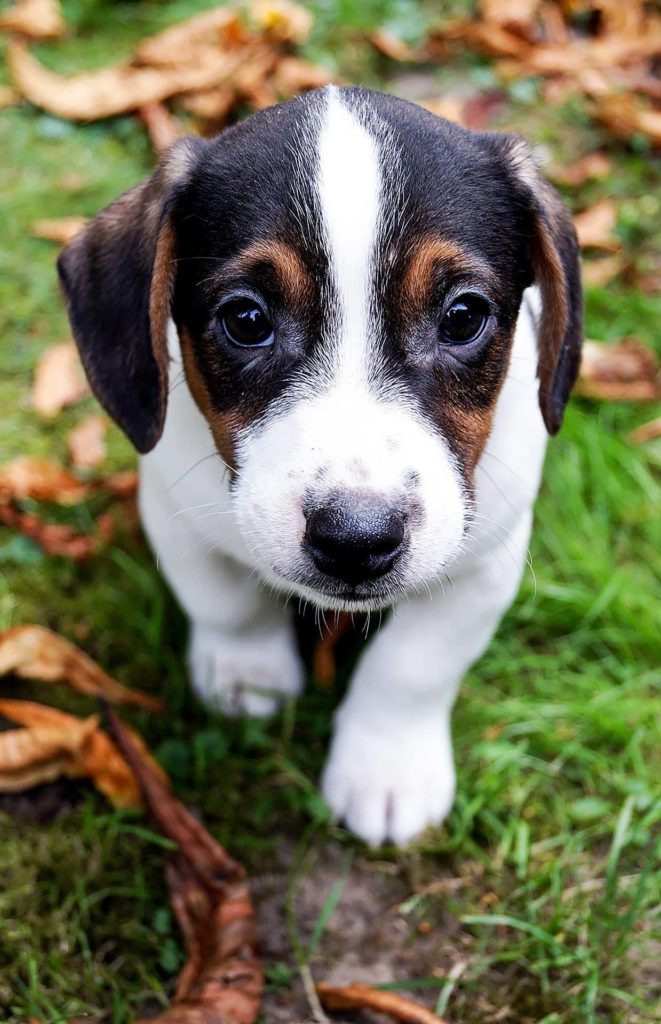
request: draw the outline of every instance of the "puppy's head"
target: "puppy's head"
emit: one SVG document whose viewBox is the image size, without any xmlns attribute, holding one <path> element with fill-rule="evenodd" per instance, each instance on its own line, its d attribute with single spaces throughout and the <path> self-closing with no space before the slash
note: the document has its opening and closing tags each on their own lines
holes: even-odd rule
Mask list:
<svg viewBox="0 0 661 1024">
<path fill-rule="evenodd" d="M 141 452 L 153 448 L 160 436 L 166 411 L 167 379 L 166 327 L 172 315 L 178 328 L 188 382 L 224 459 L 232 466 L 235 509 L 247 544 L 264 578 L 329 607 L 381 607 L 436 578 L 458 550 L 468 521 L 473 471 L 489 434 L 495 403 L 503 382 L 523 290 L 536 280 L 542 296 L 539 348 L 540 407 L 549 432 L 557 432 L 577 370 L 581 337 L 581 297 L 577 245 L 570 218 L 554 191 L 540 177 L 524 143 L 512 136 L 472 134 L 406 102 L 362 90 L 330 88 L 258 114 L 209 142 L 187 139 L 171 150 L 153 176 L 105 209 L 63 253 L 59 267 L 75 334 L 93 389 Z"/>
</svg>

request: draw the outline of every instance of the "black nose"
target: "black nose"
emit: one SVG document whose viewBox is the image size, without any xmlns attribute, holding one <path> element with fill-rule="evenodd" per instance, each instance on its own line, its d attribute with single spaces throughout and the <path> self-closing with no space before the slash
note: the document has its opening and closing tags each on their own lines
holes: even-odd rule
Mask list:
<svg viewBox="0 0 661 1024">
<path fill-rule="evenodd" d="M 306 541 L 314 562 L 318 569 L 330 576 L 354 584 L 379 577 L 389 571 L 402 548 L 405 534 L 405 516 L 380 497 L 359 495 L 344 495 L 307 514 Z"/>
</svg>

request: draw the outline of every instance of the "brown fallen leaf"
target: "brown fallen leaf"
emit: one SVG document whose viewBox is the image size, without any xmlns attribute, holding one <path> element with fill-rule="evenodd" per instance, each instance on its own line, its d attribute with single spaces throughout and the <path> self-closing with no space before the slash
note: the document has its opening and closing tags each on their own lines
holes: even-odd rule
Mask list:
<svg viewBox="0 0 661 1024">
<path fill-rule="evenodd" d="M 580 372 L 576 387 L 576 393 L 587 397 L 615 401 L 647 401 L 656 399 L 660 393 L 657 363 L 654 353 L 646 346 L 634 338 L 627 338 L 615 344 L 587 341 L 583 344 Z"/>
<path fill-rule="evenodd" d="M 123 685 L 107 674 L 104 670 L 77 646 L 45 627 L 31 624 L 11 628 L 0 634 L 0 676 L 11 673 L 21 678 L 31 679 L 49 683 L 65 683 L 77 692 L 94 697 L 103 697 L 110 702 L 128 704 L 156 711 L 162 710 L 163 702 L 155 697 Z"/>
<path fill-rule="evenodd" d="M 334 683 L 336 675 L 336 658 L 335 653 L 337 644 L 346 633 L 351 625 L 351 616 L 347 613 L 337 613 L 332 627 L 326 627 L 314 647 L 312 659 L 312 670 L 315 681 L 322 687 L 330 687 Z"/>
<path fill-rule="evenodd" d="M 42 416 L 50 418 L 60 412 L 64 407 L 78 402 L 90 392 L 81 364 L 74 341 L 66 341 L 51 346 L 45 350 L 36 365 L 31 395 L 32 408 Z"/>
<path fill-rule="evenodd" d="M 376 989 L 364 983 L 355 982 L 345 986 L 335 986 L 322 983 L 316 985 L 316 990 L 325 1008 L 335 1010 L 369 1009 L 385 1014 L 405 1024 L 443 1024 L 443 1019 L 425 1007 L 393 992 Z"/>
<path fill-rule="evenodd" d="M 71 430 L 67 436 L 66 441 L 70 459 L 75 467 L 83 469 L 95 468 L 104 462 L 107 454 L 105 439 L 109 424 L 107 418 L 100 414 L 87 417 Z"/>
<path fill-rule="evenodd" d="M 642 135 L 647 137 L 654 146 L 661 146 L 661 110 L 643 106 L 632 96 L 620 93 L 600 96 L 595 102 L 594 113 L 596 118 L 605 125 L 619 138 L 628 141 L 635 135 Z"/>
<path fill-rule="evenodd" d="M 579 187 L 588 181 L 604 179 L 612 171 L 612 160 L 603 152 L 598 150 L 587 154 L 571 164 L 563 166 L 551 167 L 548 172 L 549 177 L 556 183 L 570 187 Z"/>
<path fill-rule="evenodd" d="M 76 216 L 68 217 L 36 220 L 31 224 L 30 233 L 34 237 L 66 245 L 80 232 L 87 222 L 87 218 Z"/>
<path fill-rule="evenodd" d="M 251 17 L 258 30 L 268 33 L 272 38 L 280 42 L 300 44 L 306 41 L 311 31 L 314 20 L 313 15 L 304 6 L 283 0 L 253 0 L 250 6 Z"/>
<path fill-rule="evenodd" d="M 134 52 L 135 63 L 155 67 L 175 67 L 187 64 L 192 64 L 201 59 L 208 61 L 218 54 L 219 49 L 240 45 L 248 41 L 249 35 L 236 10 L 228 6 L 219 6 L 184 19 L 163 31 L 140 41 Z"/>
<path fill-rule="evenodd" d="M 534 21 L 542 0 L 481 0 L 480 9 L 481 17 L 486 21 L 514 28 L 527 33 L 530 29 Z"/>
<path fill-rule="evenodd" d="M 381 27 L 370 33 L 369 39 L 374 48 L 385 56 L 392 60 L 403 62 L 414 62 L 419 58 L 415 48 L 411 46 L 391 31 L 385 28 Z"/>
<path fill-rule="evenodd" d="M 621 246 L 621 241 L 613 234 L 617 223 L 617 208 L 615 202 L 609 198 L 604 198 L 574 217 L 574 223 L 581 248 L 597 248 L 609 251 L 617 251 Z"/>
<path fill-rule="evenodd" d="M 0 109 L 4 109 L 8 107 L 13 106 L 19 102 L 20 96 L 18 92 L 9 86 L 0 85 Z"/>
<path fill-rule="evenodd" d="M 99 543 L 95 536 L 80 532 L 67 525 L 45 522 L 33 514 L 24 512 L 13 505 L 0 503 L 0 525 L 13 529 L 34 541 L 48 555 L 68 558 L 77 562 L 85 561 L 97 550 Z M 103 535 L 107 542 L 112 539 Z"/>
<path fill-rule="evenodd" d="M 0 733 L 0 792 L 18 792 L 63 776 L 72 779 L 89 778 L 114 807 L 141 807 L 144 803 L 134 774 L 107 734 L 100 729 L 97 715 L 82 719 L 54 708 L 29 701 L 0 699 L 0 715 L 25 727 Z M 140 737 L 132 732 L 133 742 L 140 747 L 142 755 L 150 760 L 154 772 L 162 776 L 161 768 L 153 761 Z"/>
<path fill-rule="evenodd" d="M 280 97 L 289 98 L 306 91 L 324 86 L 336 80 L 331 74 L 324 69 L 310 62 L 297 57 L 288 56 L 282 58 L 277 64 L 272 77 L 273 86 Z"/>
<path fill-rule="evenodd" d="M 159 154 L 165 151 L 177 141 L 181 134 L 181 128 L 177 118 L 170 113 L 163 103 L 153 102 L 139 108 L 138 113 L 146 128 L 155 152 Z"/>
<path fill-rule="evenodd" d="M 583 263 L 582 278 L 585 284 L 598 287 L 602 287 L 621 275 L 628 268 L 628 261 L 621 252 L 599 258 Z"/>
<path fill-rule="evenodd" d="M 464 126 L 464 114 L 465 98 L 451 95 L 445 95 L 445 96 L 427 99 L 420 102 L 422 106 L 433 113 L 437 116 L 460 125 Z"/>
<path fill-rule="evenodd" d="M 240 67 L 257 59 L 265 46 L 260 42 L 249 43 L 236 52 L 230 53 L 214 48 L 209 59 L 179 66 L 155 67 L 120 65 L 103 68 L 97 71 L 85 72 L 68 77 L 59 75 L 45 68 L 21 43 L 13 42 L 8 46 L 6 59 L 14 84 L 27 100 L 57 117 L 77 121 L 92 121 L 119 115 L 174 96 L 220 85 L 232 79 Z"/>
<path fill-rule="evenodd" d="M 141 788 L 145 804 L 162 833 L 177 844 L 178 850 L 166 871 L 172 906 L 185 943 L 188 959 L 181 972 L 171 1006 L 149 1021 L 158 1024 L 254 1024 L 260 1010 L 263 981 L 251 897 L 245 871 L 209 834 L 202 825 L 173 795 L 166 780 L 145 757 L 119 719 L 108 709 L 106 713 L 110 733 L 117 747 L 132 769 Z"/>
<path fill-rule="evenodd" d="M 66 505 L 74 504 L 81 501 L 88 493 L 89 485 L 80 480 L 67 470 L 57 464 L 39 456 L 21 456 L 0 468 L 0 504 L 12 501 L 30 499 L 43 502 L 51 502 Z"/>
<path fill-rule="evenodd" d="M 8 31 L 21 34 L 36 40 L 57 38 L 64 34 L 66 28 L 58 0 L 16 0 L 11 6 L 0 13 L 0 31 Z"/>
<path fill-rule="evenodd" d="M 628 436 L 628 440 L 634 444 L 644 444 L 661 437 L 661 416 L 642 425 L 631 432 Z"/>
</svg>

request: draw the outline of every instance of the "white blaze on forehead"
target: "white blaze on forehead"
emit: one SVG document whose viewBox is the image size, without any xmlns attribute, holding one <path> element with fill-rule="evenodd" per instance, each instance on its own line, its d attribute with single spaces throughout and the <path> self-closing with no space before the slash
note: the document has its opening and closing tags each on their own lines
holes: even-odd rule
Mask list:
<svg viewBox="0 0 661 1024">
<path fill-rule="evenodd" d="M 370 330 L 369 317 L 372 276 L 372 257 L 378 229 L 381 182 L 378 148 L 373 138 L 357 118 L 342 102 L 338 90 L 332 87 L 327 91 L 327 103 L 318 140 L 319 174 L 317 186 L 330 262 L 331 272 L 340 303 L 340 319 L 337 358 L 337 368 L 355 379 L 364 375 Z"/>
</svg>

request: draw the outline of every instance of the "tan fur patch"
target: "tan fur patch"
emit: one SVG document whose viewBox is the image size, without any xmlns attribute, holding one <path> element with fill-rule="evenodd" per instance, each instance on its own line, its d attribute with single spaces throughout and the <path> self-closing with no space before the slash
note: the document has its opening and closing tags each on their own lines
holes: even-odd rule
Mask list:
<svg viewBox="0 0 661 1024">
<path fill-rule="evenodd" d="M 185 327 L 178 325 L 179 335 L 185 374 L 189 388 L 196 404 L 209 425 L 217 449 L 232 475 L 236 472 L 236 434 L 241 425 L 235 411 L 220 412 L 213 408 L 207 387 L 193 355 L 193 346 L 191 336 Z"/>
<path fill-rule="evenodd" d="M 473 273 L 488 280 L 494 276 L 484 261 L 466 251 L 455 242 L 438 236 L 428 236 L 423 238 L 414 247 L 404 274 L 402 295 L 405 306 L 415 310 L 424 309 L 430 302 L 435 272 L 439 266 L 453 273 Z"/>
<path fill-rule="evenodd" d="M 252 244 L 231 261 L 228 267 L 229 271 L 246 272 L 261 263 L 270 264 L 274 270 L 286 300 L 293 305 L 303 301 L 313 288 L 313 282 L 298 253 L 292 247 L 281 241 L 274 239 L 262 239 Z"/>
</svg>

